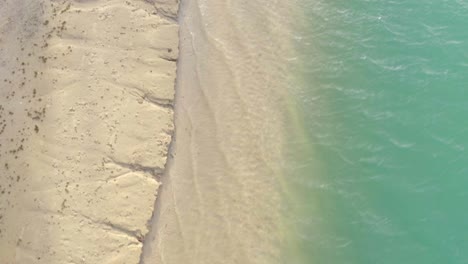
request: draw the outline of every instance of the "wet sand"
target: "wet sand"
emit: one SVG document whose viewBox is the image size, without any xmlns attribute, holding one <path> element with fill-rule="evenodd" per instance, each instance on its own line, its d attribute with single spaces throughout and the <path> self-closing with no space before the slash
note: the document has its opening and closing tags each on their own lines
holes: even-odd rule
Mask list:
<svg viewBox="0 0 468 264">
<path fill-rule="evenodd" d="M 171 157 L 158 201 L 152 230 L 144 246 L 144 259 L 146 264 L 165 263 L 169 264 L 188 263 L 282 263 L 281 250 L 285 241 L 281 218 L 282 205 L 282 165 L 284 150 L 287 98 L 287 89 L 289 74 L 287 60 L 292 57 L 292 49 L 288 41 L 291 37 L 288 25 L 279 19 L 289 13 L 290 4 L 267 1 L 237 1 L 191 0 L 182 2 L 179 20 L 181 29 L 180 57 L 178 62 L 175 113 L 176 132 Z"/>
</svg>

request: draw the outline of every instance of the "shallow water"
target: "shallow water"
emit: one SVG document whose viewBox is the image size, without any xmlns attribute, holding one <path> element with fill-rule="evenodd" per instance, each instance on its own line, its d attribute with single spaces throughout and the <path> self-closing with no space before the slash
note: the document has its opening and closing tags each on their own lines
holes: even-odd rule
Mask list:
<svg viewBox="0 0 468 264">
<path fill-rule="evenodd" d="M 144 263 L 261 263 L 265 264 L 280 263 L 283 234 L 281 219 L 281 165 L 285 144 L 285 115 L 283 111 L 287 102 L 288 80 L 292 75 L 289 70 L 287 60 L 293 56 L 290 26 L 282 20 L 295 13 L 289 9 L 295 6 L 281 1 L 269 1 L 190 0 L 181 2 L 180 25 L 180 55 L 178 66 L 175 108 L 176 130 L 172 148 L 173 159 L 168 162 L 168 168 L 159 197 L 151 235 L 147 239 L 143 255 Z"/>
<path fill-rule="evenodd" d="M 468 156 L 465 151 L 468 142 L 467 129 L 468 96 L 466 87 L 468 83 L 468 32 L 465 28 L 468 21 L 468 3 L 464 1 L 394 1 L 304 0 L 301 6 L 306 18 L 297 22 L 302 28 L 296 35 L 296 47 L 302 56 L 293 69 L 298 77 L 297 85 L 290 91 L 297 102 L 301 126 L 290 132 L 302 135 L 290 139 L 291 158 L 285 166 L 291 197 L 288 204 L 294 213 L 288 215 L 288 230 L 291 234 L 291 245 L 285 253 L 293 263 L 370 263 L 468 263 L 468 232 L 465 227 L 468 216 L 466 201 L 468 177 Z"/>
</svg>

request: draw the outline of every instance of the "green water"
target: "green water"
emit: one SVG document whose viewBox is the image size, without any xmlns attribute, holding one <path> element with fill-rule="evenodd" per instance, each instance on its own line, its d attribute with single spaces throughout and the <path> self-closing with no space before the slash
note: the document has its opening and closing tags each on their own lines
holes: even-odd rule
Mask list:
<svg viewBox="0 0 468 264">
<path fill-rule="evenodd" d="M 298 198 L 290 205 L 299 212 L 290 222 L 290 230 L 294 230 L 294 260 L 288 263 L 310 263 L 325 264 L 468 263 L 468 156 L 465 150 L 468 142 L 468 1 L 462 0 L 400 0 L 393 1 L 375 0 L 305 0 L 301 8 L 306 13 L 296 43 L 302 56 L 295 71 L 302 77 L 300 83 L 291 89 L 298 103 L 304 136 L 291 138 L 290 146 L 295 155 L 287 170 L 294 194 Z"/>
</svg>

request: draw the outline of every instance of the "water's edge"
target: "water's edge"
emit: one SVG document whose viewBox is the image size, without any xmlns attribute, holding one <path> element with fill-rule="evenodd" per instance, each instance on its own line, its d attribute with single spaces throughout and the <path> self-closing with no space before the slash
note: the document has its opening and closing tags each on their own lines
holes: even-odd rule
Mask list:
<svg viewBox="0 0 468 264">
<path fill-rule="evenodd" d="M 179 26 L 179 37 L 178 56 L 176 64 L 176 75 L 174 89 L 174 101 L 172 106 L 173 112 L 173 122 L 174 126 L 171 135 L 171 141 L 169 146 L 163 173 L 159 180 L 161 185 L 158 190 L 154 206 L 153 213 L 147 224 L 148 228 L 148 232 L 145 237 L 143 243 L 139 264 L 151 263 L 145 259 L 152 256 L 153 242 L 157 235 L 158 221 L 160 216 L 162 199 L 161 198 L 170 176 L 169 173 L 173 164 L 174 154 L 174 145 L 176 140 L 175 136 L 177 132 L 177 119 L 178 115 L 177 106 L 179 91 L 179 87 L 178 83 L 180 71 L 179 70 L 182 56 L 180 50 L 181 41 L 180 18 L 183 8 L 185 0 L 178 0 L 177 17 L 167 16 L 168 20 L 174 20 Z"/>
</svg>

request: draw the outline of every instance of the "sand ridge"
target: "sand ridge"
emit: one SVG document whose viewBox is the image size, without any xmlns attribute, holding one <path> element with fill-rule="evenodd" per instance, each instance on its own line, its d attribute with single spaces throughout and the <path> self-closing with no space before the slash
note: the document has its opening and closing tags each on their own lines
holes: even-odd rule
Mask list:
<svg viewBox="0 0 468 264">
<path fill-rule="evenodd" d="M 143 239 L 148 231 L 147 223 L 151 217 L 173 130 L 173 104 L 175 72 L 178 55 L 178 26 L 174 20 L 178 6 L 176 1 L 125 1 L 121 0 L 77 1 L 2 0 L 0 4 L 0 101 L 0 166 L 0 258 L 2 263 L 139 263 Z"/>
</svg>

